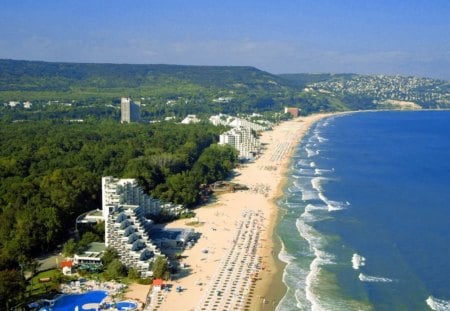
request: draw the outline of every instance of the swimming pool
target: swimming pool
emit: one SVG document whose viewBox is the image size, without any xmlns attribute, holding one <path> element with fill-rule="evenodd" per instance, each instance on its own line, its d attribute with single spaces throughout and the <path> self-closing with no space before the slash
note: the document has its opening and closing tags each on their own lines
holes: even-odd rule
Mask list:
<svg viewBox="0 0 450 311">
<path fill-rule="evenodd" d="M 129 310 L 136 310 L 137 308 L 137 303 L 130 301 L 124 301 L 116 303 L 116 307 L 117 309 L 122 311 Z"/>
<path fill-rule="evenodd" d="M 78 307 L 78 311 L 96 311 L 98 308 L 98 306 L 108 294 L 106 291 L 96 290 L 98 291 L 91 291 L 84 293 L 80 294 L 76 294 L 64 295 L 56 299 L 54 303 L 50 308 L 46 307 L 40 309 L 40 311 L 48 310 L 57 311 L 74 311 Z"/>
<path fill-rule="evenodd" d="M 100 290 L 96 290 L 80 294 L 69 294 L 63 295 L 55 299 L 53 305 L 49 306 L 45 306 L 39 309 L 39 311 L 72 311 L 76 310 L 81 311 L 96 311 L 104 299 L 108 296 L 108 292 Z M 132 301 L 122 301 L 114 304 L 113 305 L 118 311 L 136 310 L 138 306 L 136 302 Z M 102 306 L 107 310 L 112 307 L 108 304 Z"/>
</svg>

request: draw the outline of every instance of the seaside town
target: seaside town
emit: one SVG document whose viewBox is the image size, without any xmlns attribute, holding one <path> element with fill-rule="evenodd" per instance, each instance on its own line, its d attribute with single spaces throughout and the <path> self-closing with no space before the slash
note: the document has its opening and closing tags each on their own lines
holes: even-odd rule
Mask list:
<svg viewBox="0 0 450 311">
<path fill-rule="evenodd" d="M 253 310 L 256 303 L 261 310 L 278 302 L 269 294 L 267 281 L 277 272 L 273 260 L 273 242 L 269 231 L 273 224 L 274 200 L 280 193 L 281 182 L 292 148 L 311 123 L 322 115 L 298 119 L 298 108 L 285 108 L 284 113 L 290 114 L 293 120 L 276 125 L 266 121 L 251 122 L 246 119 L 223 114 L 211 116 L 208 122 L 232 128 L 220 135 L 219 144 L 230 145 L 238 152 L 241 166 L 236 168 L 233 180 L 217 182 L 210 187 L 214 194 L 214 200 L 193 212 L 181 205 L 158 200 L 145 193 L 135 178 L 102 177 L 102 207 L 79 215 L 76 221 L 77 231 L 104 224 L 104 243 L 91 242 L 83 250 L 68 257 L 56 256 L 57 267 L 68 280 L 59 285 L 59 294 L 51 298 L 40 299 L 28 304 L 28 308 L 41 311 L 57 309 L 63 306 L 71 308 L 70 297 L 82 297 L 83 305 L 74 305 L 76 310 L 175 310 L 182 300 L 184 305 L 183 310 Z M 100 280 L 95 272 L 102 270 L 105 259 L 112 252 L 128 271 L 133 269 L 140 279 L 152 281 L 149 285 Z M 121 123 L 139 122 L 140 105 L 129 98 L 121 98 Z M 151 219 L 162 215 L 169 216 L 176 221 L 159 224 Z M 180 123 L 185 124 L 200 122 L 195 115 L 189 115 Z M 155 271 L 162 263 L 165 267 L 163 273 Z M 43 283 L 52 281 L 50 277 L 38 279 Z"/>
<path fill-rule="evenodd" d="M 450 0 L 348 1 L 49 1 L 3 0 L 0 11 L 0 168 L 0 311 L 384 311 L 399 310 L 450 311 L 450 163 L 450 40 Z"/>
<path fill-rule="evenodd" d="M 395 101 L 402 101 L 414 103 L 416 109 L 434 103 L 438 106 L 444 107 L 450 103 L 450 95 L 446 81 L 443 81 L 429 78 L 413 77 L 378 75 L 347 75 L 346 79 L 337 77 L 328 81 L 313 83 L 307 86 L 305 91 L 316 90 L 320 92 L 330 92 L 335 94 L 352 95 L 358 95 L 372 98 L 381 104 L 386 102 Z M 395 104 L 395 102 L 390 103 Z"/>
</svg>

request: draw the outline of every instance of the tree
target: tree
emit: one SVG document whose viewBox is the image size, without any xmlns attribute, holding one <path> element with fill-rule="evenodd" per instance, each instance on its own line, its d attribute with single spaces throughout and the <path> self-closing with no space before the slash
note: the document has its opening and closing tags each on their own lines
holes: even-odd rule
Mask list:
<svg viewBox="0 0 450 311">
<path fill-rule="evenodd" d="M 25 283 L 23 278 L 20 272 L 16 270 L 0 270 L 0 308 L 4 310 L 8 310 L 12 303 L 15 303 L 19 301 L 25 290 Z"/>
<path fill-rule="evenodd" d="M 114 260 L 119 258 L 118 251 L 113 248 L 107 248 L 103 255 L 101 259 L 103 266 L 106 267 Z"/>
<path fill-rule="evenodd" d="M 123 265 L 119 259 L 113 259 L 113 261 L 109 263 L 107 267 L 105 272 L 107 276 L 111 279 L 118 279 L 127 275 L 126 267 Z"/>
<path fill-rule="evenodd" d="M 88 232 L 83 233 L 82 237 L 78 244 L 78 245 L 80 249 L 84 249 L 87 248 L 88 245 L 93 242 L 100 242 L 101 240 L 101 238 L 97 235 L 94 233 L 90 231 L 86 231 Z"/>
<path fill-rule="evenodd" d="M 74 239 L 70 239 L 63 245 L 62 254 L 66 257 L 72 257 L 78 250 L 78 246 Z"/>
<path fill-rule="evenodd" d="M 133 280 L 136 280 L 140 278 L 140 274 L 139 271 L 134 268 L 130 268 L 128 271 L 128 277 Z"/>
<path fill-rule="evenodd" d="M 166 276 L 166 272 L 168 272 L 169 267 L 168 263 L 167 258 L 166 258 L 162 256 L 157 256 L 153 265 L 153 277 L 156 278 L 162 278 Z"/>
</svg>

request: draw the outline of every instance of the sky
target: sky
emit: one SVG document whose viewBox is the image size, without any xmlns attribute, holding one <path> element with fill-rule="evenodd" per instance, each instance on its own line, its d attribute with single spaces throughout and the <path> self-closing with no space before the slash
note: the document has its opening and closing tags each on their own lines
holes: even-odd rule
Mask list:
<svg viewBox="0 0 450 311">
<path fill-rule="evenodd" d="M 11 59 L 76 62 L 112 63 L 253 66 L 272 73 L 340 73 L 416 75 L 450 80 L 450 0 L 295 0 L 222 0 L 218 1 L 190 0 L 0 0 L 0 58 Z"/>
</svg>

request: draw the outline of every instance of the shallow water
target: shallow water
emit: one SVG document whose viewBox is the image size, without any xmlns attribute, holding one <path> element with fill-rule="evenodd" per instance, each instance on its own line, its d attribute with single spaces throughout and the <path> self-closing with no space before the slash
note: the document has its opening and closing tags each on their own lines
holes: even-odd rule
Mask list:
<svg viewBox="0 0 450 311">
<path fill-rule="evenodd" d="M 312 127 L 301 143 L 293 160 L 289 180 L 279 206 L 287 211 L 279 223 L 277 231 L 284 243 L 279 258 L 287 263 L 283 279 L 289 289 L 276 310 L 450 310 L 450 229 L 450 116 L 450 111 L 427 111 L 422 112 L 390 112 L 360 113 L 329 118 L 321 121 Z"/>
</svg>

